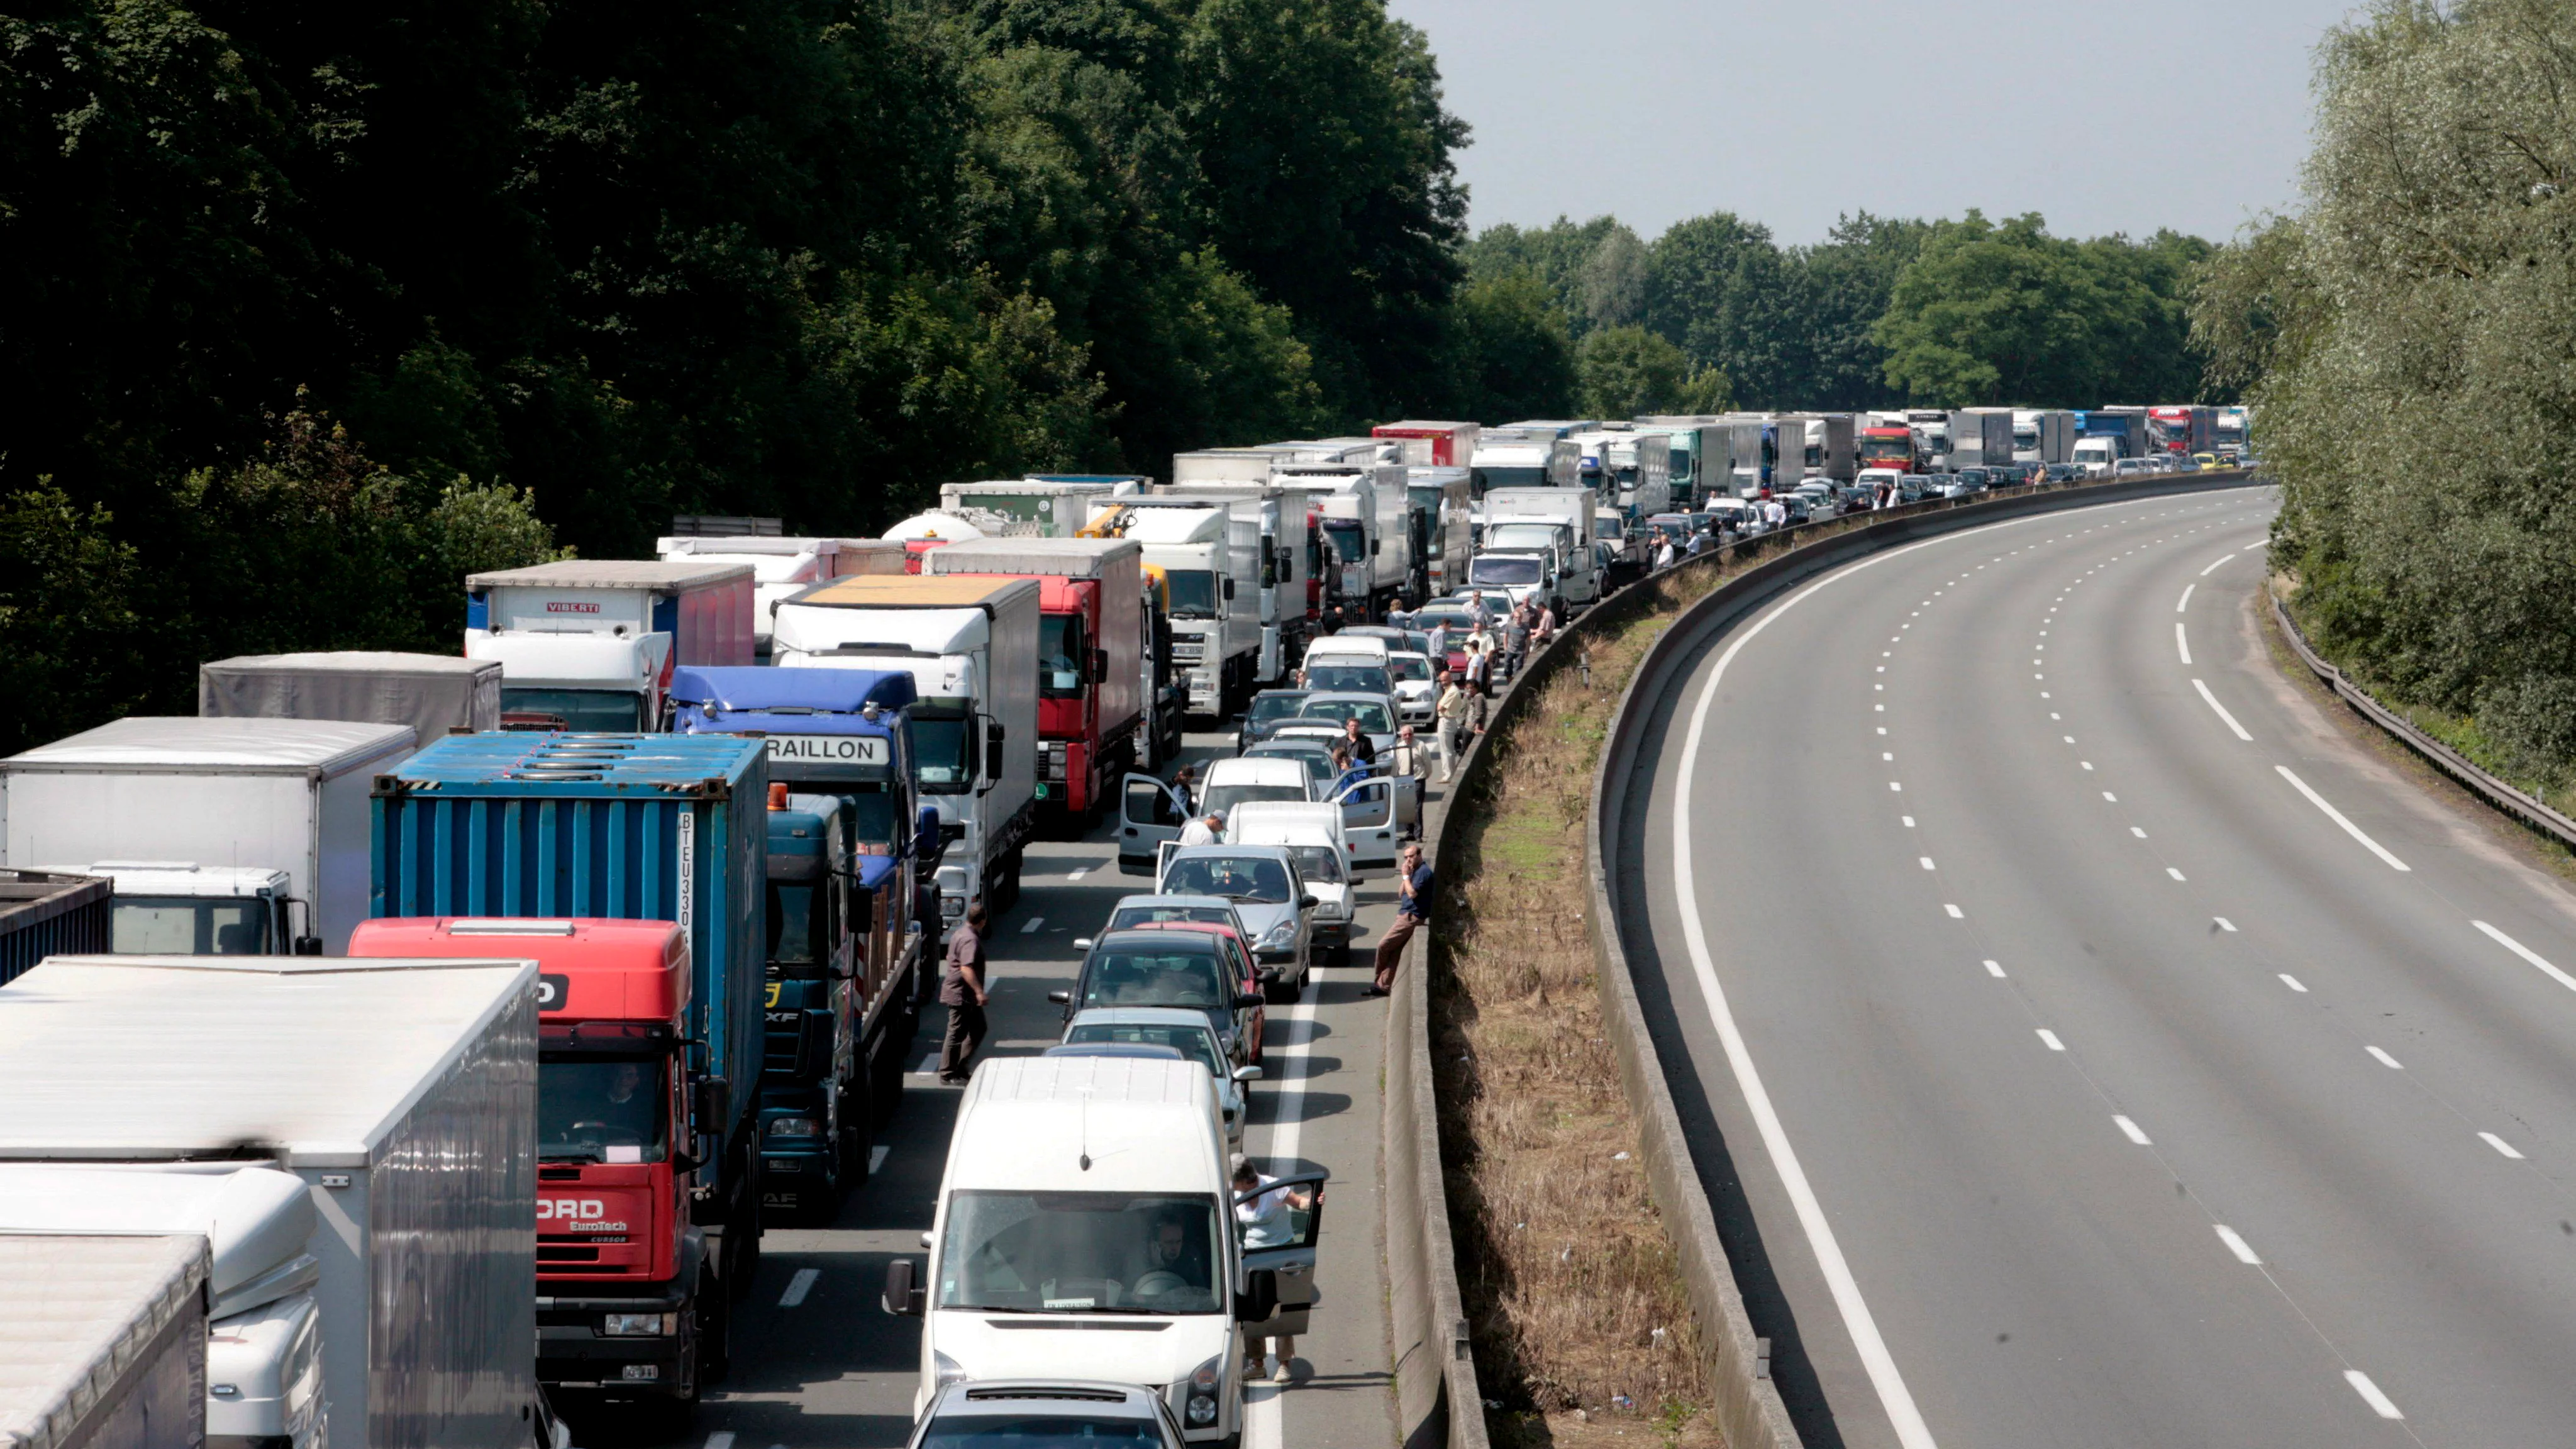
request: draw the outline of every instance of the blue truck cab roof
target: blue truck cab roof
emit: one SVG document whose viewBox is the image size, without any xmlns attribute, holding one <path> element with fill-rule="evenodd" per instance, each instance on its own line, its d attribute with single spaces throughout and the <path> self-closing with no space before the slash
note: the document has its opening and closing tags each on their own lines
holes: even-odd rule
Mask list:
<svg viewBox="0 0 2576 1449">
<path fill-rule="evenodd" d="M 888 733 L 893 723 L 870 717 L 871 708 L 880 715 L 909 708 L 918 698 L 909 672 L 857 669 L 748 666 L 744 667 L 683 667 L 674 671 L 668 695 L 679 710 L 674 729 L 687 734 L 741 732 L 764 725 L 782 716 L 794 718 L 796 733 Z"/>
</svg>

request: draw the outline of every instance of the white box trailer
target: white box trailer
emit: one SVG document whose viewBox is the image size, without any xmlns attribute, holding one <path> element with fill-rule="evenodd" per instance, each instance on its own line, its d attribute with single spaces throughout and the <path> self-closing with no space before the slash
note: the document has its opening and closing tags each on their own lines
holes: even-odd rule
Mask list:
<svg viewBox="0 0 2576 1449">
<path fill-rule="evenodd" d="M 755 658 L 765 659 L 770 652 L 771 616 L 774 605 L 813 584 L 852 575 L 906 572 L 910 555 L 901 540 L 841 537 L 756 535 L 709 536 L 689 535 L 657 539 L 657 556 L 665 563 L 738 564 L 750 567 L 753 574 L 752 624 Z"/>
<path fill-rule="evenodd" d="M 2069 410 L 2018 409 L 2013 412 L 2013 461 L 2054 465 L 2071 461 L 2077 436 L 2075 414 Z"/>
<path fill-rule="evenodd" d="M 171 1171 L 271 1168 L 299 1179 L 312 1207 L 309 1282 L 319 1318 L 325 1437 L 332 1449 L 524 1449 L 534 1438 L 538 977 L 526 960 L 59 956 L 0 988 L 0 1163 Z"/>
<path fill-rule="evenodd" d="M 987 537 L 1073 537 L 1086 525 L 1093 505 L 1104 499 L 1129 496 L 1144 490 L 1149 481 L 1140 477 L 1037 477 L 942 484 L 940 510 L 974 524 Z"/>
<path fill-rule="evenodd" d="M 391 651 L 331 651 L 233 657 L 200 665 L 199 716 L 209 718 L 279 718 L 409 724 L 422 745 L 451 732 L 476 732 L 499 729 L 502 667 L 494 661 Z"/>
<path fill-rule="evenodd" d="M 503 709 L 516 726 L 603 732 L 656 731 L 663 726 L 666 681 L 673 666 L 748 666 L 756 661 L 754 569 L 747 563 L 682 558 L 674 561 L 571 560 L 468 575 L 463 653 L 469 658 L 498 660 L 504 666 Z"/>
<path fill-rule="evenodd" d="M 196 1234 L 0 1233 L 0 1444 L 13 1449 L 199 1449 L 207 1443 L 205 1375 L 207 1244 Z"/>
<path fill-rule="evenodd" d="M 0 830 L 6 865 L 108 876 L 116 881 L 111 933 L 116 950 L 215 954 L 339 952 L 368 909 L 371 861 L 370 790 L 375 775 L 392 770 L 415 751 L 411 725 L 268 718 L 180 717 L 128 717 L 0 761 Z"/>
</svg>

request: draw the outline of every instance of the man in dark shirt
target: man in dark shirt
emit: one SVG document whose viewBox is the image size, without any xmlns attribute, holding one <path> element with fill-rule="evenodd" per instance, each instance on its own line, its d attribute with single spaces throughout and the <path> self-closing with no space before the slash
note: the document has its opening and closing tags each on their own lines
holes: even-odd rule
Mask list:
<svg viewBox="0 0 2576 1449">
<path fill-rule="evenodd" d="M 1363 994 L 1370 996 L 1384 996 L 1390 994 L 1407 942 L 1427 918 L 1433 886 L 1433 873 L 1418 844 L 1408 844 L 1401 855 L 1399 873 L 1399 897 L 1395 924 L 1381 937 L 1375 953 L 1373 985 Z"/>
<path fill-rule="evenodd" d="M 969 1079 L 968 1062 L 986 1037 L 986 961 L 982 937 L 988 918 L 981 903 L 970 906 L 963 924 L 948 939 L 939 1000 L 949 1009 L 939 1068 L 940 1082 L 959 1086 Z"/>
<path fill-rule="evenodd" d="M 1355 715 L 1345 717 L 1345 734 L 1338 747 L 1348 751 L 1353 761 L 1362 764 L 1373 764 L 1375 760 L 1375 747 L 1361 726 Z"/>
</svg>

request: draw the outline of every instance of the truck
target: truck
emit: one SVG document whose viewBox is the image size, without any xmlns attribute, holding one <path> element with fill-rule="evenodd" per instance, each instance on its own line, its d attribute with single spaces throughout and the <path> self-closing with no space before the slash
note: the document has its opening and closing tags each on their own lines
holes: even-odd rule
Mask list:
<svg viewBox="0 0 2576 1449">
<path fill-rule="evenodd" d="M 1775 420 L 1775 428 L 1795 451 L 1796 478 L 1822 477 L 1844 485 L 1855 481 L 1860 466 L 1856 422 L 1853 413 L 1788 413 Z"/>
<path fill-rule="evenodd" d="M 909 553 L 900 540 L 832 537 L 731 535 L 727 536 L 669 536 L 657 540 L 657 556 L 666 563 L 741 564 L 753 569 L 753 629 L 755 658 L 766 659 L 771 651 L 771 610 L 776 603 L 814 583 L 859 574 L 901 573 L 907 571 Z"/>
<path fill-rule="evenodd" d="M 2143 457 L 2148 449 L 2146 409 L 2134 407 L 2108 407 L 2075 412 L 2074 416 L 2079 445 L 2094 440 L 2106 440 L 2110 445 L 2109 457 L 2101 459 L 2102 470 L 2097 476 L 2109 476 L 2110 465 L 2121 459 Z M 2074 458 L 2091 469 L 2102 450 L 2095 448 L 2090 456 Z"/>
<path fill-rule="evenodd" d="M 2200 405 L 2168 405 L 2147 408 L 2148 450 L 2186 456 L 2212 451 L 2213 446 L 2213 428 L 2216 409 Z"/>
<path fill-rule="evenodd" d="M 1951 411 L 1947 421 L 1949 472 L 1969 467 L 2000 466 L 2013 460 L 2013 410 L 2005 408 L 1971 408 Z"/>
<path fill-rule="evenodd" d="M 1172 655 L 1189 713 L 1221 720 L 1254 691 L 1274 637 L 1263 620 L 1261 580 L 1276 573 L 1263 562 L 1258 500 L 1217 497 L 1181 501 L 1160 498 L 1116 500 L 1103 506 L 1085 530 L 1092 537 L 1128 540 L 1141 545 L 1143 570 L 1162 581 L 1172 633 Z"/>
<path fill-rule="evenodd" d="M 955 924 L 976 901 L 997 914 L 1017 900 L 1025 848 L 1034 830 L 1038 727 L 1037 680 L 1041 587 L 1021 578 L 910 576 L 853 578 L 820 585 L 779 606 L 777 665 L 909 672 L 917 699 L 909 710 L 916 787 L 938 811 L 945 852 L 936 872 L 942 923 Z"/>
<path fill-rule="evenodd" d="M 497 660 L 503 667 L 503 728 L 621 733 L 663 728 L 667 682 L 674 667 L 748 665 L 756 659 L 754 569 L 741 562 L 567 560 L 467 576 L 465 657 Z"/>
<path fill-rule="evenodd" d="M 419 742 L 454 733 L 499 729 L 502 669 L 496 662 L 425 654 L 384 651 L 331 651 L 236 657 L 202 664 L 199 669 L 199 714 L 207 718 L 275 718 L 352 721 L 411 725 Z"/>
<path fill-rule="evenodd" d="M 1481 431 L 1480 425 L 1474 422 L 1403 420 L 1373 426 L 1371 436 L 1381 438 L 1426 440 L 1429 444 L 1428 456 L 1422 463 L 1428 466 L 1466 468 L 1470 466 Z"/>
<path fill-rule="evenodd" d="M 763 1062 L 767 758 L 761 741 L 731 736 L 557 733 L 450 736 L 379 779 L 374 792 L 371 914 L 374 919 L 495 918 L 516 923 L 485 927 L 493 954 L 528 956 L 527 919 L 668 922 L 678 927 L 690 976 L 684 1005 L 671 1003 L 676 1035 L 665 1045 L 652 1031 L 631 1032 L 647 1057 L 671 1056 L 664 1074 L 683 1109 L 670 1116 L 677 1149 L 689 1158 L 689 1219 L 703 1234 L 715 1281 L 742 1292 L 757 1266 L 762 1228 L 761 1158 L 756 1147 L 757 1079 Z M 618 1228 L 575 1224 L 563 1231 L 614 1235 Z M 639 1372 L 619 1384 L 663 1382 Z"/>
<path fill-rule="evenodd" d="M 1489 489 L 1550 486 L 1575 486 L 1579 480 L 1580 447 L 1562 434 L 1552 430 L 1533 432 L 1498 427 L 1482 431 L 1471 452 L 1471 491 L 1479 500 Z"/>
<path fill-rule="evenodd" d="M 104 953 L 111 948 L 111 880 L 102 876 L 0 868 L 0 986 L 54 954 Z"/>
<path fill-rule="evenodd" d="M 409 724 L 176 716 L 124 718 L 0 761 L 0 814 L 5 814 L 6 865 L 111 879 L 110 947 L 121 952 L 242 955 L 336 954 L 367 911 L 368 792 L 373 778 L 411 756 L 416 736 Z"/>
<path fill-rule="evenodd" d="M 1387 609 L 1404 599 L 1410 573 L 1410 491 L 1405 464 L 1394 462 L 1369 464 L 1284 464 L 1274 476 L 1283 484 L 1325 485 L 1331 490 L 1320 499 L 1321 526 L 1337 588 L 1347 617 L 1354 609 L 1367 619 L 1383 618 Z"/>
<path fill-rule="evenodd" d="M 1907 474 L 1928 471 L 1928 460 L 1919 436 L 1909 424 L 1898 422 L 1874 422 L 1860 431 L 1858 449 L 1861 468 Z"/>
<path fill-rule="evenodd" d="M 2232 464 L 2241 460 L 2248 448 L 2251 408 L 2243 405 L 2219 407 L 2215 409 L 2212 426 L 2212 450 L 2224 461 Z"/>
<path fill-rule="evenodd" d="M 373 1449 L 426 1445 L 527 1449 L 540 1416 L 533 1294 L 539 1202 L 539 970 L 513 952 L 497 951 L 476 959 L 224 959 L 125 955 L 53 957 L 0 991 L 0 1171 L 89 1174 L 97 1186 L 73 1189 L 68 1207 L 148 1229 L 190 1229 L 212 1217 L 211 1316 L 238 1334 L 196 1339 L 206 1371 L 211 1443 Z M 33 1217 L 48 1193 L 0 1188 L 0 1215 Z M 319 1357 L 319 1429 L 296 1437 L 317 1396 L 298 1381 Z M 226 1423 L 210 1409 L 237 1397 L 242 1415 Z"/>
<path fill-rule="evenodd" d="M 1409 553 L 1415 575 L 1407 591 L 1418 600 L 1445 596 L 1464 584 L 1471 551 L 1474 522 L 1470 470 L 1464 467 L 1435 465 L 1407 467 L 1410 533 Z"/>
<path fill-rule="evenodd" d="M 1556 557 L 1559 607 L 1580 610 L 1600 598 L 1601 586 L 1595 549 L 1595 501 L 1588 490 L 1537 488 L 1492 491 L 1484 498 L 1478 560 L 1497 555 L 1536 554 L 1552 549 Z M 1484 581 L 1471 566 L 1471 578 Z"/>
<path fill-rule="evenodd" d="M 99 1229 L 77 1221 L 15 1231 L 0 1229 L 0 1315 L 6 1315 L 9 1371 L 0 1378 L 0 1441 L 16 1449 L 202 1449 L 207 1440 L 206 1360 L 208 1248 L 198 1233 L 142 1234 Z M 10 1174 L 0 1169 L 0 1192 L 7 1192 Z"/>
<path fill-rule="evenodd" d="M 1142 582 L 1142 544 L 1113 538 L 989 538 L 939 549 L 924 560 L 933 576 L 964 574 L 1034 578 L 1041 588 L 1037 681 L 1038 701 L 1036 798 L 1041 817 L 1078 835 L 1104 808 L 1136 761 L 1144 715 L 1147 651 L 1153 647 Z"/>
<path fill-rule="evenodd" d="M 1252 573 L 1257 579 L 1256 605 L 1261 634 L 1253 675 L 1261 683 L 1277 679 L 1289 669 L 1316 626 L 1324 600 L 1317 569 L 1324 488 L 1283 487 L 1269 469 L 1274 465 L 1261 450 L 1234 450 L 1226 458 L 1253 476 L 1231 480 L 1208 475 L 1214 470 L 1196 466 L 1191 481 L 1160 488 L 1146 498 L 1114 500 L 1144 507 L 1227 507 L 1234 517 L 1228 535 L 1237 551 L 1253 550 Z M 1095 504 L 1095 519 L 1109 515 L 1109 508 Z"/>
<path fill-rule="evenodd" d="M 1777 454 L 1773 424 L 1761 415 L 1734 414 L 1723 424 L 1728 440 L 1728 473 L 1737 497 L 1759 497 L 1774 485 Z"/>
<path fill-rule="evenodd" d="M 2053 465 L 2073 461 L 2076 439 L 2076 414 L 2068 410 L 2042 409 L 2016 409 L 2013 414 L 2014 435 L 2012 461 Z"/>
<path fill-rule="evenodd" d="M 1073 537 L 1087 523 L 1093 508 L 1101 500 L 1145 492 L 1153 480 L 1123 475 L 1035 475 L 1020 479 L 943 484 L 940 492 L 940 510 L 973 523 L 986 537 Z"/>
</svg>

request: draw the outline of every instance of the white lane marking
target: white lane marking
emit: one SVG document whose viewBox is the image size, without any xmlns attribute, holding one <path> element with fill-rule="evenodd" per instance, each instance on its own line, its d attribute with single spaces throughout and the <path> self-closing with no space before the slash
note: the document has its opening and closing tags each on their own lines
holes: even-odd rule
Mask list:
<svg viewBox="0 0 2576 1449">
<path fill-rule="evenodd" d="M 877 1144 L 871 1148 L 869 1167 L 871 1177 L 881 1170 L 890 1152 L 890 1146 L 886 1144 Z"/>
<path fill-rule="evenodd" d="M 2286 973 L 2280 973 L 2278 978 L 2290 989 L 2296 993 L 2307 994 L 2309 989 L 2296 978 Z"/>
<path fill-rule="evenodd" d="M 2095 769 L 2094 765 L 2088 761 L 2079 761 L 2083 770 L 2090 772 Z"/>
<path fill-rule="evenodd" d="M 1957 904 L 1945 903 L 1944 910 L 1951 919 L 1964 919 L 1964 912 Z"/>
<path fill-rule="evenodd" d="M 1899 817 L 1905 828 L 1915 828 L 1916 824 L 1914 817 L 1907 815 Z"/>
<path fill-rule="evenodd" d="M 2478 1136 L 2497 1152 L 2508 1159 L 2523 1160 L 2524 1155 L 2496 1134 L 2488 1131 L 2481 1131 Z"/>
<path fill-rule="evenodd" d="M 2167 871 L 2170 878 L 2178 882 L 2185 881 L 2186 877 L 2179 869 L 2168 866 Z"/>
<path fill-rule="evenodd" d="M 2238 930 L 2226 917 L 2213 917 L 2215 923 L 2223 932 L 2234 933 Z"/>
<path fill-rule="evenodd" d="M 2576 991 L 2576 977 L 2565 972 L 2492 925 L 2483 921 L 2473 920 L 2471 925 L 2562 985 Z"/>
<path fill-rule="evenodd" d="M 2063 742 L 2071 745 L 2076 743 L 2075 737 L 2071 736 L 2062 736 Z"/>
<path fill-rule="evenodd" d="M 2116 795 L 2109 791 L 2105 791 L 2101 793 L 2106 802 L 2117 803 L 2117 799 Z"/>
<path fill-rule="evenodd" d="M 2231 1228 L 2223 1224 L 2213 1225 L 2217 1235 L 2225 1246 L 2241 1263 L 2252 1266 L 2260 1266 L 2262 1261 L 2245 1240 Z"/>
<path fill-rule="evenodd" d="M 1067 877 L 1068 881 L 1080 881 L 1089 873 L 1090 867 L 1084 867 L 1070 872 Z"/>
<path fill-rule="evenodd" d="M 1302 1100 L 1306 1090 L 1307 1056 L 1311 1046 L 1307 1029 L 1316 1009 L 1311 999 L 1300 1000 L 1284 1014 L 1296 1042 L 1265 1054 L 1272 1068 L 1280 1073 L 1267 1146 L 1273 1173 L 1297 1164 L 1302 1132 Z M 1284 1442 L 1284 1406 L 1281 1399 L 1289 1385 L 1245 1385 L 1243 1403 L 1243 1442 L 1247 1449 L 1279 1449 Z"/>
<path fill-rule="evenodd" d="M 2410 867 L 2366 834 L 2286 766 L 2276 765 L 2276 771 L 2287 780 L 2304 796 L 2352 837 L 2378 856 L 2387 865 L 2400 872 L 2410 872 Z"/>
<path fill-rule="evenodd" d="M 732 1431 L 717 1431 L 710 1434 L 703 1449 L 731 1449 L 736 1437 Z"/>
<path fill-rule="evenodd" d="M 1713 961 L 1693 884 L 1691 827 L 1700 813 L 1682 808 L 1673 812 L 1672 864 L 1686 946 L 1696 981 L 1733 1073 L 1860 1358 L 1903 1449 L 1935 1449 L 1936 1444 L 1871 1313 L 1819 1199 L 1806 1176 L 1729 1007 Z M 1700 693 L 1685 740 L 1676 800 L 1694 800 L 1696 771 L 1720 683 L 1735 657 L 1777 619 L 1811 595 L 1882 560 L 1897 557 L 1911 548 L 1878 555 L 1815 582 L 1758 620 L 1729 643 Z"/>
<path fill-rule="evenodd" d="M 2131 829 L 2133 836 L 2140 839 L 2144 839 L 2148 838 L 2146 832 L 2140 827 L 2132 826 Z"/>
<path fill-rule="evenodd" d="M 2201 571 L 2201 577 L 2206 577 L 2217 568 L 2237 556 L 2236 552 L 2232 552 L 2219 558 Z"/>
<path fill-rule="evenodd" d="M 1995 978 L 2003 978 L 2007 975 L 2004 970 L 1996 960 L 1988 959 L 1982 962 L 1987 971 Z"/>
<path fill-rule="evenodd" d="M 2376 1045 L 2367 1045 L 2365 1049 L 2375 1059 L 2390 1069 L 2403 1070 L 2402 1065 L 2390 1054 Z"/>
<path fill-rule="evenodd" d="M 2192 682 L 2199 694 L 2237 736 L 2242 741 L 2251 742 L 2252 737 L 2219 702 L 2202 679 L 2195 678 Z"/>
<path fill-rule="evenodd" d="M 809 1267 L 796 1270 L 779 1301 L 779 1307 L 790 1308 L 799 1306 L 804 1302 L 820 1276 L 818 1269 Z"/>
<path fill-rule="evenodd" d="M 1035 916 L 1025 923 L 1022 929 L 1021 934 L 1031 934 L 1037 932 L 1043 925 L 1045 918 L 1041 916 Z"/>
<path fill-rule="evenodd" d="M 1935 869 L 1934 861 L 1929 856 L 1924 857 L 1919 857 L 1919 861 L 1921 868 L 1927 871 L 1931 871 Z"/>
<path fill-rule="evenodd" d="M 2153 1143 L 2148 1135 L 2129 1117 L 2115 1114 L 2113 1120 L 2122 1132 L 2136 1145 L 2149 1146 Z"/>
<path fill-rule="evenodd" d="M 1893 762 L 1893 757 L 1892 752 L 1882 752 L 1882 762 Z"/>
<path fill-rule="evenodd" d="M 2048 1029 L 2036 1029 L 2036 1033 L 2050 1051 L 2057 1052 L 2063 1052 L 2067 1049 L 2060 1038 L 2052 1031 Z"/>
<path fill-rule="evenodd" d="M 1891 781 L 1888 786 L 1892 792 L 1901 792 L 1901 783 L 1897 782 Z"/>
<path fill-rule="evenodd" d="M 2402 1420 L 2404 1416 L 2386 1394 L 2379 1389 L 2366 1374 L 2358 1370 L 2348 1370 L 2343 1374 L 2346 1380 L 2380 1418 L 2392 1420 Z"/>
<path fill-rule="evenodd" d="M 2192 593 L 2196 587 L 2196 583 L 2186 586 L 2179 599 L 2176 606 L 2176 613 L 2184 612 Z"/>
<path fill-rule="evenodd" d="M 2188 666 L 2192 663 L 2184 624 L 2178 620 L 2174 627 L 2176 644 L 2181 663 Z"/>
</svg>

